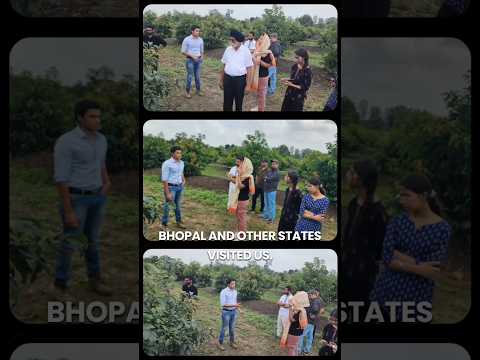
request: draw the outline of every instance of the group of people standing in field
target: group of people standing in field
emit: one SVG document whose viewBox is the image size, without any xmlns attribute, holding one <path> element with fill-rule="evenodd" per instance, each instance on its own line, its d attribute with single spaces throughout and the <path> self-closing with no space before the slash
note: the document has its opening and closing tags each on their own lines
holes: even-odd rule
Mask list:
<svg viewBox="0 0 480 360">
<path fill-rule="evenodd" d="M 277 304 L 279 308 L 277 322 L 276 336 L 282 339 L 280 343 L 282 347 L 288 347 L 288 356 L 312 355 L 315 335 L 321 329 L 322 333 L 320 343 L 320 349 L 318 355 L 334 355 L 337 350 L 337 309 L 333 310 L 330 314 L 329 321 L 324 327 L 321 323 L 321 318 L 326 311 L 318 289 L 313 289 L 308 292 L 300 291 L 294 293 L 291 287 L 285 287 L 282 294 Z"/>
<path fill-rule="evenodd" d="M 343 15 L 347 17 L 385 17 L 389 16 L 392 2 L 391 0 L 350 0 L 344 2 L 342 7 Z M 469 6 L 470 2 L 469 0 L 444 0 L 436 15 L 439 17 L 454 17 L 459 16 L 465 13 Z"/>
<path fill-rule="evenodd" d="M 244 156 L 237 156 L 235 167 L 231 168 L 227 175 L 229 182 L 229 194 L 227 207 L 229 212 L 236 215 L 237 221 L 237 231 L 246 232 L 248 228 L 248 210 L 251 194 L 252 198 L 250 213 L 255 213 L 258 199 L 260 203 L 260 212 L 259 217 L 269 224 L 273 224 L 276 220 L 277 191 L 281 178 L 278 160 L 274 159 L 270 161 L 262 160 L 254 173 L 254 167 L 251 160 Z M 283 177 L 288 186 L 286 190 L 278 226 L 278 231 L 293 232 L 321 232 L 323 222 L 328 211 L 330 201 L 326 195 L 326 190 L 318 177 L 314 176 L 307 181 L 307 189 L 308 193 L 304 195 L 298 187 L 300 177 L 296 171 L 290 171 Z"/>
<path fill-rule="evenodd" d="M 308 292 L 298 291 L 293 295 L 292 287 L 285 287 L 277 304 L 279 308 L 275 334 L 280 340 L 280 347 L 288 349 L 288 356 L 312 355 L 315 334 L 321 330 L 320 348 L 318 355 L 334 355 L 337 350 L 337 309 L 333 310 L 330 314 L 328 322 L 324 327 L 321 323 L 321 317 L 326 311 L 318 289 L 313 289 Z M 225 351 L 224 342 L 228 331 L 229 343 L 231 348 L 238 349 L 235 333 L 236 324 L 241 306 L 237 299 L 236 280 L 230 277 L 226 282 L 226 287 L 220 292 L 221 326 L 217 346 L 221 351 Z"/>
<path fill-rule="evenodd" d="M 380 198 L 376 194 L 378 171 L 373 160 L 361 160 L 355 162 L 347 172 L 346 183 L 357 194 L 349 203 L 345 220 L 346 225 L 342 234 L 342 272 L 341 293 L 345 302 L 361 302 L 366 306 L 362 307 L 363 318 L 373 302 L 377 303 L 383 312 L 385 321 L 391 319 L 388 303 L 395 302 L 409 303 L 414 306 L 408 310 L 397 307 L 394 321 L 402 321 L 408 312 L 418 319 L 418 307 L 421 303 L 429 305 L 431 311 L 435 281 L 439 279 L 441 264 L 447 260 L 448 246 L 452 230 L 449 224 L 441 216 L 441 212 L 437 196 L 429 179 L 425 175 L 414 174 L 407 176 L 400 182 L 399 203 L 403 209 L 402 213 L 390 219 Z"/>
<path fill-rule="evenodd" d="M 231 30 L 229 38 L 229 45 L 225 50 L 221 59 L 222 67 L 219 77 L 219 86 L 223 91 L 223 111 L 232 111 L 235 105 L 235 111 L 243 111 L 245 93 L 256 93 L 257 106 L 252 109 L 261 112 L 265 111 L 267 98 L 274 95 L 277 89 L 277 72 L 280 59 L 283 54 L 282 46 L 276 33 L 264 33 L 256 39 L 254 32 L 249 32 L 247 36 L 236 30 Z M 295 51 L 295 62 L 291 68 L 289 77 L 280 79 L 281 83 L 287 86 L 280 111 L 303 111 L 307 93 L 312 83 L 313 76 L 312 69 L 309 63 L 309 54 L 306 49 L 300 48 Z M 192 25 L 191 34 L 182 40 L 181 53 L 185 57 L 187 74 L 186 78 L 185 97 L 188 99 L 192 98 L 192 83 L 194 79 L 197 96 L 203 96 L 201 74 L 201 70 L 205 54 L 204 47 L 204 42 L 200 35 L 201 31 L 200 26 Z M 148 46 L 166 46 L 167 42 L 159 36 L 154 34 L 154 28 L 148 25 L 144 32 L 143 42 Z M 333 88 L 323 111 L 331 111 L 335 109 L 337 100 L 336 79 L 332 77 L 329 81 L 329 86 Z"/>
</svg>

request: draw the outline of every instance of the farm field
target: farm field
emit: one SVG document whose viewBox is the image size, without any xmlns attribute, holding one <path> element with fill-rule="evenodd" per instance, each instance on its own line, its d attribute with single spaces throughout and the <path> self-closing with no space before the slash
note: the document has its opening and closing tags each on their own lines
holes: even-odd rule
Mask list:
<svg viewBox="0 0 480 360">
<path fill-rule="evenodd" d="M 229 230 L 234 231 L 236 228 L 236 218 L 232 215 L 228 214 L 226 210 L 227 198 L 227 190 L 228 182 L 214 177 L 204 176 L 195 176 L 197 177 L 187 178 L 187 186 L 183 197 L 182 206 L 184 224 L 189 231 L 208 231 Z M 161 217 L 163 200 L 163 188 L 158 175 L 143 175 L 143 183 L 144 195 L 153 196 L 158 202 L 159 213 Z M 257 214 L 249 213 L 248 229 L 252 231 L 276 231 L 281 208 L 277 199 L 277 219 L 274 224 L 268 224 L 257 216 Z M 333 240 L 337 234 L 336 223 L 336 206 L 331 206 L 329 216 L 324 223 L 324 227 L 322 231 L 323 240 Z M 144 226 L 144 236 L 149 240 L 158 240 L 158 232 L 162 230 L 160 219 L 157 219 L 153 224 Z M 171 222 L 171 231 L 176 231 L 175 224 Z M 257 201 L 257 211 L 259 211 L 259 204 Z"/>
<path fill-rule="evenodd" d="M 214 288 L 200 288 L 197 304 L 197 309 L 194 314 L 194 319 L 204 326 L 209 329 L 212 335 L 211 339 L 192 354 L 200 356 L 247 356 L 251 355 L 272 356 L 287 356 L 287 350 L 279 347 L 280 340 L 275 335 L 277 317 L 278 309 L 275 303 L 280 296 L 274 301 L 258 300 L 242 301 L 243 305 L 238 316 L 236 326 L 236 341 L 239 349 L 234 349 L 226 344 L 225 351 L 218 349 L 216 345 L 221 325 L 221 321 L 218 295 Z M 317 332 L 312 355 L 318 354 L 319 348 L 318 334 Z M 329 319 L 325 317 L 321 324 L 326 324 Z M 180 292 L 180 288 L 174 290 Z"/>
<path fill-rule="evenodd" d="M 180 52 L 180 45 L 173 44 L 159 50 L 160 62 L 160 74 L 164 74 L 173 86 L 171 93 L 163 101 L 167 111 L 223 111 L 223 91 L 218 87 L 220 72 L 223 66 L 220 60 L 225 48 L 209 50 L 205 52 L 205 58 L 202 65 L 201 76 L 203 96 L 196 96 L 194 91 L 190 100 L 185 97 L 185 85 L 186 73 L 184 57 Z M 322 111 L 330 92 L 328 85 L 329 74 L 319 66 L 323 60 L 321 55 L 315 55 L 312 66 L 313 80 L 305 105 L 304 111 Z M 280 111 L 286 88 L 287 87 L 277 82 L 277 89 L 275 95 L 267 97 L 266 106 L 266 111 Z M 278 70 L 277 79 L 290 77 L 290 69 L 293 64 L 293 50 L 288 50 L 285 57 L 281 58 Z M 256 111 L 256 94 L 252 93 L 246 95 L 244 102 L 244 111 Z M 300 47 L 293 44 L 293 48 Z"/>
<path fill-rule="evenodd" d="M 127 305 L 138 300 L 138 202 L 136 196 L 126 196 L 116 190 L 114 185 L 113 192 L 109 197 L 104 226 L 102 232 L 100 248 L 104 278 L 115 294 L 111 297 L 102 297 L 89 291 L 85 269 L 84 260 L 78 251 L 73 257 L 72 280 L 70 294 L 77 301 L 83 301 L 87 303 L 98 301 L 106 302 L 113 301 L 118 301 Z M 12 161 L 10 168 L 10 219 L 14 220 L 26 217 L 37 220 L 44 224 L 47 234 L 53 237 L 61 231 L 61 224 L 58 209 L 58 194 L 46 168 L 27 167 L 20 161 Z M 55 262 L 55 249 L 52 249 L 47 258 L 47 270 L 39 276 L 33 284 L 21 288 L 17 300 L 11 297 L 12 309 L 13 314 L 21 321 L 31 323 L 43 323 L 47 321 L 47 302 L 52 301 L 53 279 L 53 273 Z M 118 275 L 121 268 L 122 281 L 118 281 Z M 111 180 L 115 184 L 115 175 Z"/>
<path fill-rule="evenodd" d="M 144 308 L 143 343 L 146 354 L 152 356 L 182 355 L 219 356 L 280 356 L 288 354 L 286 349 L 280 347 L 280 339 L 276 337 L 276 326 L 278 311 L 278 302 L 286 286 L 292 287 L 292 295 L 300 291 L 309 292 L 315 297 L 315 288 L 320 292 L 321 301 L 326 307 L 325 312 L 320 315 L 312 355 L 318 354 L 320 334 L 324 326 L 328 323 L 331 311 L 337 307 L 337 262 L 336 254 L 329 250 L 271 249 L 257 250 L 227 250 L 233 257 L 227 260 L 216 258 L 215 262 L 209 249 L 151 249 L 144 254 L 143 263 Z M 218 338 L 221 328 L 221 316 L 220 295 L 227 285 L 235 289 L 239 306 L 235 322 L 235 342 L 239 347 L 235 349 L 229 345 L 228 336 L 224 344 L 225 350 L 218 349 Z M 249 254 L 253 257 L 246 263 L 242 257 L 236 257 L 236 253 Z M 195 288 L 193 297 L 188 297 L 186 293 L 193 289 L 191 283 Z M 179 324 L 173 329 L 168 325 L 173 323 Z"/>
</svg>

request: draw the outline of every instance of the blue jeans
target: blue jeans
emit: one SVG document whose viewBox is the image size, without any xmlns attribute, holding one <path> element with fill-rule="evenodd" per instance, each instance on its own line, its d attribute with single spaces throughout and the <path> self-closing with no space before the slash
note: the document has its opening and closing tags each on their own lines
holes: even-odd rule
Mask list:
<svg viewBox="0 0 480 360">
<path fill-rule="evenodd" d="M 233 343 L 234 341 L 235 324 L 237 311 L 235 310 L 230 311 L 222 309 L 221 319 L 222 321 L 221 325 L 221 329 L 219 339 L 219 343 L 223 345 L 225 334 L 225 330 L 228 325 L 229 333 L 230 343 Z"/>
<path fill-rule="evenodd" d="M 269 84 L 268 88 L 267 95 L 274 95 L 275 91 L 276 91 L 277 73 L 277 68 L 273 66 L 272 66 L 268 68 L 269 72 Z"/>
<path fill-rule="evenodd" d="M 103 220 L 105 207 L 107 199 L 106 196 L 99 194 L 91 195 L 71 194 L 71 203 L 79 224 L 78 228 L 72 228 L 65 225 L 65 215 L 63 205 L 60 206 L 60 212 L 62 219 L 64 229 L 63 231 L 64 237 L 59 245 L 56 264 L 55 282 L 57 286 L 66 287 L 71 277 L 71 262 L 73 253 L 77 247 L 70 240 L 70 238 L 82 234 L 87 238 L 87 246 L 85 254 L 85 258 L 87 267 L 87 274 L 89 278 L 100 278 L 100 272 L 99 240 L 101 227 Z"/>
<path fill-rule="evenodd" d="M 273 192 L 264 192 L 265 203 L 265 207 L 263 213 L 263 217 L 268 220 L 274 221 L 275 220 L 276 210 L 276 191 L 271 191 Z"/>
<path fill-rule="evenodd" d="M 309 323 L 301 336 L 298 345 L 298 349 L 299 353 L 302 352 L 310 353 L 312 350 L 313 342 L 313 338 L 315 326 L 314 325 Z M 304 345 L 304 341 L 306 342 Z"/>
<path fill-rule="evenodd" d="M 176 223 L 181 222 L 181 201 L 183 190 L 183 185 L 181 184 L 179 185 L 169 185 L 169 190 L 172 194 L 174 203 L 175 203 L 175 211 Z M 169 216 L 169 202 L 166 198 L 163 207 L 163 213 L 162 222 L 163 226 L 168 224 Z"/>
<path fill-rule="evenodd" d="M 195 78 L 195 82 L 196 90 L 200 91 L 201 88 L 200 73 L 202 61 L 203 60 L 195 61 L 189 57 L 186 61 L 187 76 L 186 83 L 186 92 L 190 93 L 192 81 L 193 76 Z"/>
</svg>

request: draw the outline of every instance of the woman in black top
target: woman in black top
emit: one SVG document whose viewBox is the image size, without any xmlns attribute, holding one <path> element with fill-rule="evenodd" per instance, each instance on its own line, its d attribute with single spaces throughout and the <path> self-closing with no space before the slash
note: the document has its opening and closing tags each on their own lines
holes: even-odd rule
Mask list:
<svg viewBox="0 0 480 360">
<path fill-rule="evenodd" d="M 252 163 L 250 159 L 245 157 L 238 169 L 239 174 L 236 178 L 236 185 L 239 191 L 238 195 L 238 199 L 236 207 L 236 213 L 238 228 L 237 228 L 239 232 L 247 232 L 247 222 L 248 220 L 247 215 L 249 200 L 249 195 L 254 193 L 254 182 L 252 174 L 253 172 L 253 167 Z"/>
<path fill-rule="evenodd" d="M 346 180 L 347 186 L 355 192 L 356 196 L 350 201 L 346 213 L 345 225 L 342 238 L 342 279 L 340 292 L 345 302 L 359 301 L 369 304 L 369 294 L 373 286 L 378 270 L 378 264 L 381 258 L 381 253 L 386 230 L 387 218 L 386 211 L 382 203 L 375 197 L 375 193 L 378 179 L 378 172 L 374 162 L 368 159 L 356 161 L 347 173 Z M 361 309 L 366 310 L 366 307 Z"/>
<path fill-rule="evenodd" d="M 281 110 L 282 112 L 297 111 L 303 111 L 304 103 L 307 96 L 307 92 L 310 87 L 313 75 L 309 63 L 309 55 L 307 50 L 301 48 L 295 51 L 296 62 L 291 69 L 290 79 L 282 79 L 281 82 L 287 86 L 287 88 Z"/>
<path fill-rule="evenodd" d="M 297 189 L 297 185 L 299 177 L 297 172 L 291 171 L 285 176 L 285 180 L 288 185 L 285 194 L 284 202 L 279 223 L 278 227 L 278 231 L 295 231 L 295 226 L 298 220 L 299 212 L 300 207 L 303 195 L 302 195 L 301 191 Z"/>
</svg>

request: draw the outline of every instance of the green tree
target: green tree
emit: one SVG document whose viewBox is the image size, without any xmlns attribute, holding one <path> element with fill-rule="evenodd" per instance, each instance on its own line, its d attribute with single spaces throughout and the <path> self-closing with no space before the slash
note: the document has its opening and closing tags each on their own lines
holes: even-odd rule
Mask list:
<svg viewBox="0 0 480 360">
<path fill-rule="evenodd" d="M 312 26 L 314 25 L 314 21 L 310 15 L 308 14 L 306 14 L 298 18 L 297 19 L 297 20 L 301 25 L 305 27 Z"/>
</svg>

